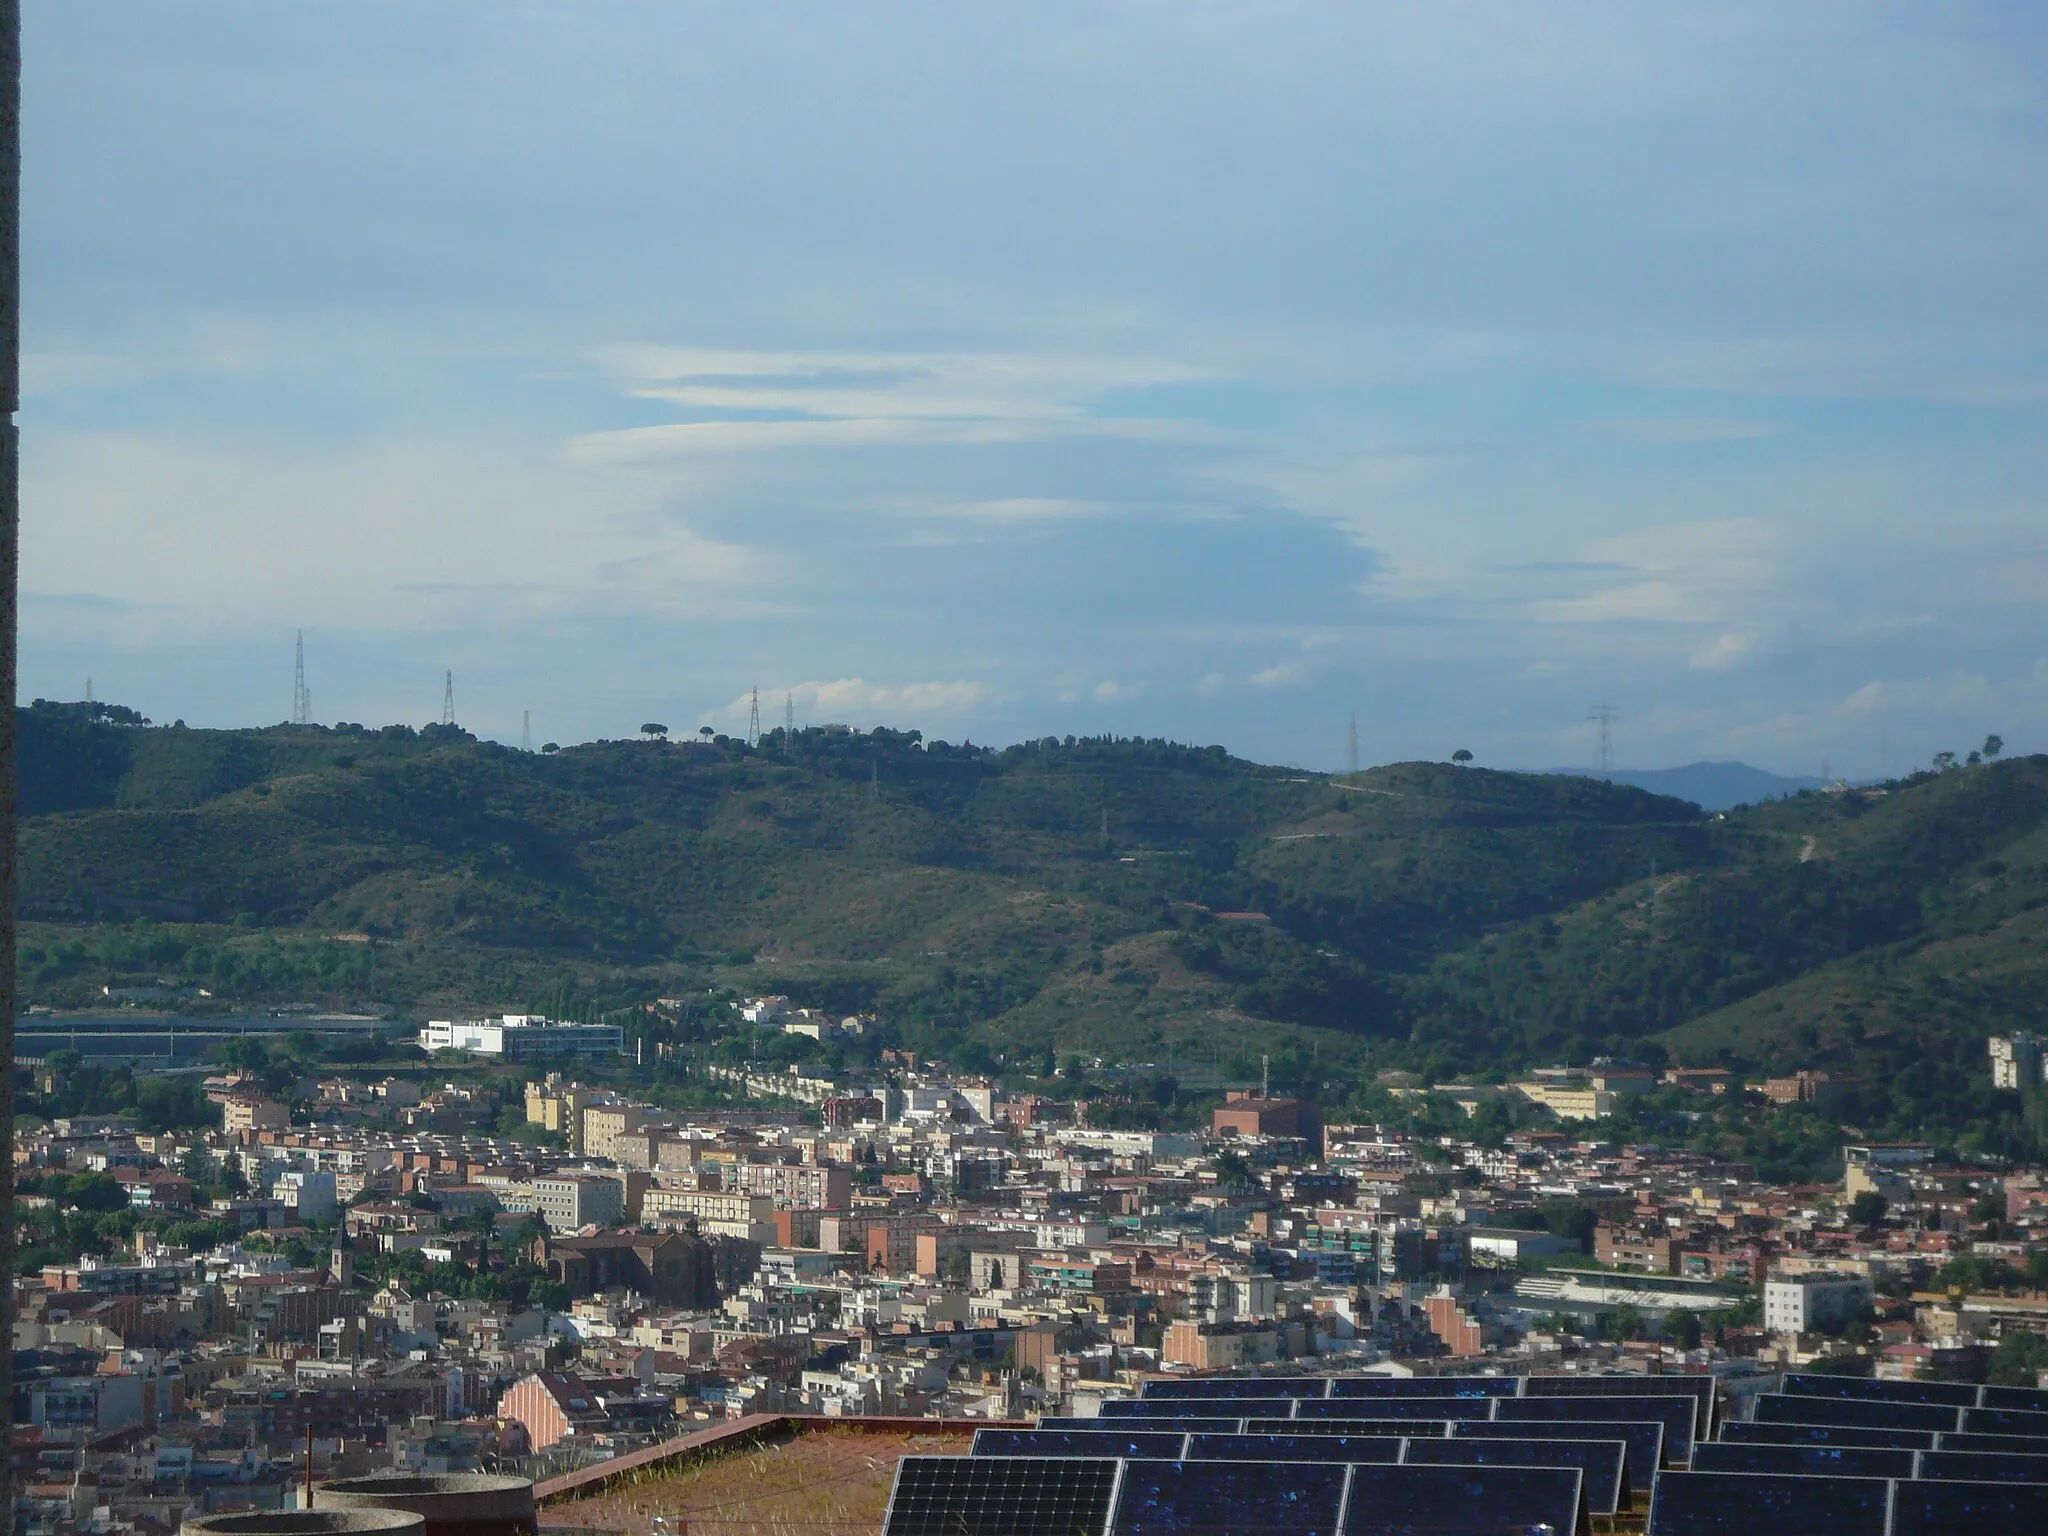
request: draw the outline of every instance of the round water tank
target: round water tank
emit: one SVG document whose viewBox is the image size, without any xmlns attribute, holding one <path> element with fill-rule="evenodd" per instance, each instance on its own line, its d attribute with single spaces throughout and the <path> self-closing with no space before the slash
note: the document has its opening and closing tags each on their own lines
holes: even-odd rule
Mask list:
<svg viewBox="0 0 2048 1536">
<path fill-rule="evenodd" d="M 423 1536 L 425 1522 L 419 1514 L 404 1509 L 363 1509 L 246 1511 L 188 1517 L 181 1524 L 181 1536 Z"/>
<path fill-rule="evenodd" d="M 424 1518 L 423 1536 L 533 1536 L 536 1524 L 533 1485 L 528 1479 L 490 1474 L 418 1474 L 391 1472 L 338 1480 L 316 1485 L 313 1511 L 408 1511 Z"/>
</svg>

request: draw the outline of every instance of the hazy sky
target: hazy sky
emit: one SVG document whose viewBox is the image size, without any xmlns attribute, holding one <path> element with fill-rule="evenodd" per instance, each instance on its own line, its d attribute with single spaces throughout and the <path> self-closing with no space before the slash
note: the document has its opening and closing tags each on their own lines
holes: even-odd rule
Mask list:
<svg viewBox="0 0 2048 1536">
<path fill-rule="evenodd" d="M 290 712 L 293 631 L 304 627 L 316 718 L 428 722 L 452 667 L 462 723 L 510 742 L 629 734 L 643 721 L 739 728 L 756 684 L 764 711 L 998 742 L 1045 733 L 1167 735 L 1319 768 L 1341 767 L 1352 710 L 1366 761 L 1471 750 L 1501 766 L 1587 762 L 1592 704 L 1618 707 L 1617 761 L 1634 767 L 1730 756 L 1789 772 L 1897 770 L 2000 730 L 2015 748 L 2048 749 L 2047 16 L 2036 6 L 1131 3 L 889 6 L 27 0 L 23 696 L 108 698 L 196 724 L 274 723 Z"/>
</svg>

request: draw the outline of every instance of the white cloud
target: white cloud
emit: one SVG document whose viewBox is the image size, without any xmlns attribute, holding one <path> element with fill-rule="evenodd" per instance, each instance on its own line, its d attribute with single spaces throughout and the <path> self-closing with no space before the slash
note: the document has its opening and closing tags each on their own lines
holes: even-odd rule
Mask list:
<svg viewBox="0 0 2048 1536">
<path fill-rule="evenodd" d="M 764 720 L 771 727 L 778 722 L 785 698 L 795 707 L 800 725 L 825 723 L 839 716 L 870 716 L 877 712 L 908 713 L 916 717 L 959 714 L 970 711 L 991 697 L 986 685 L 975 680 L 920 681 L 898 684 L 873 683 L 859 676 L 830 680 L 814 680 L 760 689 Z M 745 722 L 749 715 L 754 694 L 751 689 L 703 718 Z"/>
<path fill-rule="evenodd" d="M 934 509 L 938 516 L 978 519 L 994 522 L 1034 522 L 1057 521 L 1098 516 L 1110 510 L 1101 502 L 1047 498 L 1005 498 L 990 500 L 948 504 Z"/>
<path fill-rule="evenodd" d="M 1694 669 L 1706 671 L 1726 670 L 1742 664 L 1754 658 L 1760 647 L 1758 637 L 1753 634 L 1726 632 L 1693 652 L 1689 662 Z"/>
<path fill-rule="evenodd" d="M 1248 680 L 1252 686 L 1264 689 L 1293 686 L 1301 682 L 1305 674 L 1303 668 L 1296 664 L 1288 663 L 1279 663 L 1252 674 Z"/>
<path fill-rule="evenodd" d="M 1124 684 L 1109 679 L 1096 683 L 1090 693 L 1096 703 L 1118 703 L 1133 700 L 1145 691 L 1145 684 Z"/>
</svg>

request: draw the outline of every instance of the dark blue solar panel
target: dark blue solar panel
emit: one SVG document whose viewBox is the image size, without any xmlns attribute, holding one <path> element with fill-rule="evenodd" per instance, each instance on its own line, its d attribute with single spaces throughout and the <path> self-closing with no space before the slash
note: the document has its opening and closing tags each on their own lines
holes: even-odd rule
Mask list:
<svg viewBox="0 0 2048 1536">
<path fill-rule="evenodd" d="M 908 1456 L 898 1463 L 882 1536 L 1094 1536 L 1104 1530 L 1119 1465 L 1116 1461 L 1057 1458 L 997 1458 Z"/>
<path fill-rule="evenodd" d="M 1172 1419 L 1207 1414 L 1214 1415 L 1223 1400 L 1213 1400 L 1207 1405 L 1200 1401 L 1146 1398 L 1142 1399 L 1105 1399 L 1100 1406 L 1100 1417 L 1105 1419 L 1156 1418 Z M 1285 1399 L 1228 1400 L 1229 1411 L 1240 1416 L 1291 1418 L 1294 1403 Z"/>
<path fill-rule="evenodd" d="M 1448 1431 L 1450 1421 L 1431 1419 L 1360 1418 L 1348 1419 L 1245 1420 L 1242 1428 L 1245 1433 L 1296 1433 L 1322 1435 L 1333 1434 L 1372 1437 L 1395 1436 L 1443 1438 Z M 1371 1404 L 1359 1404 L 1361 1412 Z"/>
<path fill-rule="evenodd" d="M 1176 1459 L 1182 1455 L 1187 1437 L 1183 1434 L 1140 1431 L 1035 1429 L 1031 1430 L 984 1428 L 976 1431 L 970 1453 L 977 1456 L 1069 1457 Z"/>
<path fill-rule="evenodd" d="M 1211 1377 L 1180 1380 L 1157 1379 L 1146 1382 L 1140 1392 L 1144 1399 L 1273 1399 L 1318 1398 L 1326 1395 L 1329 1378 L 1256 1378 Z"/>
<path fill-rule="evenodd" d="M 1719 1437 L 1722 1442 L 1796 1445 L 1809 1444 L 1908 1450 L 1933 1448 L 1936 1441 L 1946 1438 L 1930 1430 L 1888 1429 L 1859 1426 L 1729 1421 L 1720 1426 Z"/>
<path fill-rule="evenodd" d="M 1665 1429 L 1664 1452 L 1668 1461 L 1679 1463 L 1689 1460 L 1694 1436 L 1696 1401 L 1689 1396 L 1613 1396 L 1591 1397 L 1558 1396 L 1496 1400 L 1495 1422 L 1568 1422 L 1584 1420 L 1652 1420 L 1662 1423 Z"/>
<path fill-rule="evenodd" d="M 1980 1401 L 1982 1406 L 2041 1412 L 2048 1412 L 2048 1389 L 2002 1386 L 1987 1386 L 1981 1389 Z"/>
<path fill-rule="evenodd" d="M 1977 1402 L 1978 1387 L 1971 1384 L 1948 1382 L 1893 1381 L 1818 1373 L 1793 1373 L 1785 1376 L 1779 1389 L 1784 1394 L 1909 1403 L 1972 1406 Z"/>
<path fill-rule="evenodd" d="M 2048 1527 L 2048 1484 L 1922 1481 L 1895 1483 L 1891 1536 L 2012 1536 L 2037 1536 Z"/>
<path fill-rule="evenodd" d="M 1389 1397 L 1369 1399 L 1334 1399 L 1296 1404 L 1295 1418 L 1299 1421 L 1352 1418 L 1363 1416 L 1385 1419 L 1485 1420 L 1491 1417 L 1496 1399 L 1477 1397 L 1456 1398 L 1442 1397 Z"/>
<path fill-rule="evenodd" d="M 1458 1424 L 1453 1426 L 1455 1439 L 1513 1438 L 1518 1439 L 1585 1439 L 1620 1440 L 1628 1446 L 1627 1473 L 1633 1487 L 1648 1488 L 1656 1476 L 1662 1459 L 1664 1425 L 1656 1420 L 1633 1421 L 1573 1421 L 1561 1423 L 1529 1423 Z"/>
<path fill-rule="evenodd" d="M 2006 1408 L 1973 1408 L 1963 1410 L 1963 1422 L 1955 1427 L 1964 1432 L 2048 1437 L 2048 1413 Z"/>
<path fill-rule="evenodd" d="M 1958 1451 L 1929 1451 L 1921 1454 L 1916 1475 L 1922 1478 L 1968 1481 L 2048 1483 L 2048 1453 L 2027 1455 Z"/>
<path fill-rule="evenodd" d="M 1653 1492 L 1646 1536 L 1888 1536 L 1887 1516 L 1891 1483 L 1885 1480 L 1830 1477 L 1773 1476 L 1681 1471 L 1660 1474 Z"/>
<path fill-rule="evenodd" d="M 1713 1377 L 1700 1375 L 1533 1375 L 1527 1378 L 1522 1397 L 1651 1396 L 1689 1395 L 1695 1399 L 1694 1436 L 1701 1439 L 1710 1435 L 1718 1385 Z"/>
<path fill-rule="evenodd" d="M 1110 1529 L 1118 1536 L 1180 1536 L 1184 1533 L 1257 1536 L 1335 1536 L 1348 1468 L 1342 1464 L 1235 1462 L 1163 1462 L 1127 1461 Z"/>
<path fill-rule="evenodd" d="M 2040 1437 L 1958 1433 L 1948 1433 L 1937 1436 L 1937 1448 L 1944 1451 L 2017 1453 L 2023 1455 L 2043 1455 L 2042 1442 Z"/>
<path fill-rule="evenodd" d="M 1237 1417 L 1177 1416 L 1166 1418 L 1148 1418 L 1140 1421 L 1068 1416 L 1041 1416 L 1035 1423 L 1036 1428 L 1050 1430 L 1116 1430 L 1120 1432 L 1195 1432 L 1236 1433 L 1243 1421 Z"/>
<path fill-rule="evenodd" d="M 1398 1461 L 1404 1440 L 1394 1437 L 1279 1433 L 1271 1434 L 1220 1434 L 1192 1436 L 1186 1460 L 1263 1460 L 1314 1462 L 1368 1462 L 1391 1463 Z"/>
<path fill-rule="evenodd" d="M 1368 1376 L 1334 1379 L 1331 1398 L 1422 1397 L 1510 1397 L 1519 1395 L 1521 1377 L 1427 1377 L 1409 1378 Z"/>
<path fill-rule="evenodd" d="M 1912 1428 L 1945 1431 L 1965 1427 L 1957 1422 L 1961 1414 L 1982 1410 L 1963 1410 L 1940 1405 L 1924 1405 L 1772 1394 L 1760 1394 L 1754 1399 L 1753 1418 L 1764 1422 L 1827 1423 L 1889 1428 Z"/>
<path fill-rule="evenodd" d="M 1577 1469 L 1480 1466 L 1354 1466 L 1343 1536 L 1528 1536 L 1546 1529 L 1556 1536 L 1570 1536 L 1580 1529 L 1582 1479 Z"/>
<path fill-rule="evenodd" d="M 1908 1478 L 1914 1475 L 1914 1450 L 1822 1445 L 1776 1445 L 1725 1441 L 1695 1445 L 1691 1467 L 1696 1471 L 1791 1474 L 1858 1477 Z"/>
<path fill-rule="evenodd" d="M 1627 1505 L 1631 1490 L 1626 1478 L 1626 1443 L 1616 1440 L 1462 1438 L 1443 1440 L 1417 1440 L 1406 1442 L 1403 1464 L 1500 1465 L 1575 1467 L 1583 1476 L 1583 1495 L 1588 1513 L 1612 1516 Z"/>
</svg>

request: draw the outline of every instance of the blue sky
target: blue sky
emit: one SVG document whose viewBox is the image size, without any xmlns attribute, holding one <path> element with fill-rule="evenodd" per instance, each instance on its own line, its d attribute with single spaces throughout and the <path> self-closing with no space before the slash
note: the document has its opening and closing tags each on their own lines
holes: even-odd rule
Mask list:
<svg viewBox="0 0 2048 1536">
<path fill-rule="evenodd" d="M 319 719 L 430 721 L 452 668 L 462 722 L 506 741 L 630 734 L 642 721 L 738 728 L 755 685 L 769 718 L 912 726 L 950 740 L 1111 731 L 1219 743 L 1262 759 L 1341 768 L 1351 712 L 1368 762 L 1470 750 L 1503 767 L 1588 762 L 1592 704 L 1617 706 L 1616 760 L 1635 767 L 1732 756 L 1788 772 L 1893 773 L 1998 730 L 2017 748 L 2048 750 L 2048 363 L 2041 264 L 2048 204 L 2048 25 L 2033 6 L 1038 4 L 861 7 L 28 1 L 26 33 L 23 695 L 105 698 L 197 724 L 271 723 L 289 713 L 293 632 L 303 627 Z"/>
</svg>

